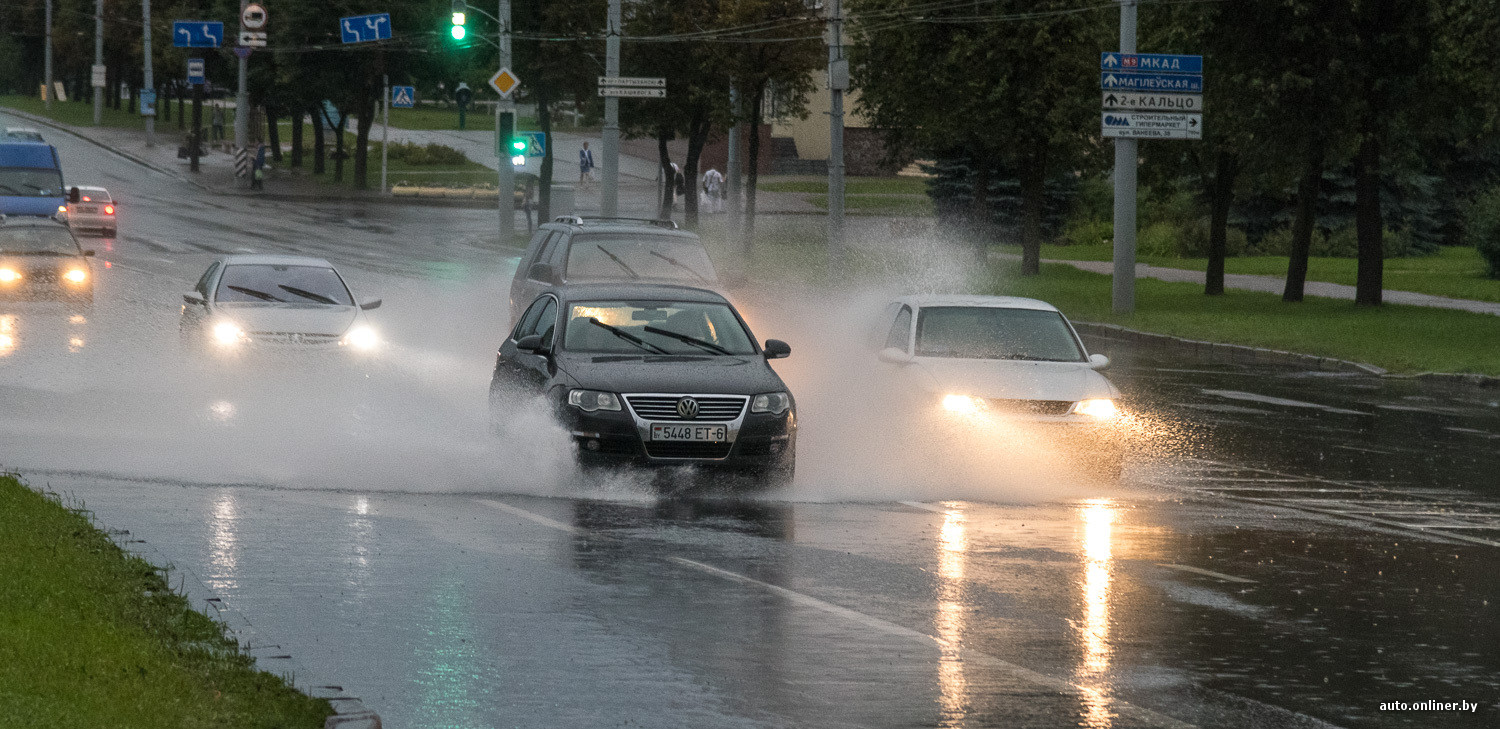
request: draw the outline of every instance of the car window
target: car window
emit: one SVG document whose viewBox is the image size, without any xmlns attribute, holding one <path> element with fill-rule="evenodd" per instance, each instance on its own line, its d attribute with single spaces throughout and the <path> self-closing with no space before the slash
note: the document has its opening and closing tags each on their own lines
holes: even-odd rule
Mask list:
<svg viewBox="0 0 1500 729">
<path fill-rule="evenodd" d="M 568 253 L 565 274 L 567 281 L 595 280 L 648 279 L 671 280 L 700 286 L 715 283 L 716 272 L 705 250 L 697 240 L 675 236 L 630 235 L 577 235 Z"/>
<path fill-rule="evenodd" d="M 216 261 L 212 263 L 200 278 L 194 289 L 200 293 L 206 294 L 212 278 L 220 263 Z"/>
<path fill-rule="evenodd" d="M 549 262 L 558 243 L 564 236 L 563 231 L 553 231 L 546 242 L 543 245 L 537 256 L 536 263 L 547 263 Z"/>
<path fill-rule="evenodd" d="M 222 303 L 287 303 L 292 304 L 353 306 L 352 298 L 342 280 L 332 268 L 321 266 L 297 265 L 233 264 L 225 267 L 215 292 L 215 300 Z"/>
<path fill-rule="evenodd" d="M 39 226 L 15 226 L 0 229 L 0 253 L 23 254 L 52 254 L 76 256 L 81 255 L 81 251 L 71 233 L 63 227 Z"/>
<path fill-rule="evenodd" d="M 650 301 L 573 302 L 568 312 L 563 349 L 578 352 L 634 354 L 751 355 L 756 351 L 749 334 L 727 304 L 714 303 Z"/>
<path fill-rule="evenodd" d="M 0 168 L 0 196 L 31 197 L 64 197 L 62 174 L 56 169 L 11 167 L 13 168 Z"/>
<path fill-rule="evenodd" d="M 1063 316 L 1055 311 L 984 307 L 925 307 L 918 316 L 916 354 L 920 356 L 986 359 L 1006 359 L 1048 361 L 1085 361 L 1084 352 Z"/>
<path fill-rule="evenodd" d="M 556 301 L 551 296 L 547 296 L 535 303 L 518 328 L 517 339 L 539 334 L 544 342 L 550 341 L 554 333 L 556 322 Z"/>
<path fill-rule="evenodd" d="M 550 234 L 550 230 L 539 228 L 528 243 L 525 251 L 530 254 L 523 259 L 520 264 L 520 270 L 524 271 L 531 265 L 538 261 L 543 247 L 543 243 Z"/>
<path fill-rule="evenodd" d="M 898 313 L 886 339 L 885 347 L 900 349 L 903 353 L 907 351 L 912 322 L 912 310 L 907 306 L 902 306 Z"/>
</svg>

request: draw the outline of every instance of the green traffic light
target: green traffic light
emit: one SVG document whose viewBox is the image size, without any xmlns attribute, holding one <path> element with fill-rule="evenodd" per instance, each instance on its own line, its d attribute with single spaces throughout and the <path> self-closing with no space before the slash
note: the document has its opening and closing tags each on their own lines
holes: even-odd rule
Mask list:
<svg viewBox="0 0 1500 729">
<path fill-rule="evenodd" d="M 454 40 L 463 40 L 466 35 L 466 31 L 463 25 L 454 25 L 451 29 L 451 35 Z"/>
<path fill-rule="evenodd" d="M 511 143 L 512 148 L 518 152 L 524 153 L 527 149 L 528 145 L 525 140 L 513 140 Z"/>
</svg>

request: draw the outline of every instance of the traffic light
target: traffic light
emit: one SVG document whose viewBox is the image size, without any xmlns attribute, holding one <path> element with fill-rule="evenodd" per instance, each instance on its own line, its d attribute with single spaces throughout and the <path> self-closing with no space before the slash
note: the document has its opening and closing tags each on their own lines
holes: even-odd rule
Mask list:
<svg viewBox="0 0 1500 729">
<path fill-rule="evenodd" d="M 466 35 L 465 22 L 466 24 L 466 6 L 464 0 L 454 0 L 451 6 L 451 20 L 452 26 L 450 30 L 450 34 L 454 40 L 459 41 L 463 40 Z"/>
</svg>

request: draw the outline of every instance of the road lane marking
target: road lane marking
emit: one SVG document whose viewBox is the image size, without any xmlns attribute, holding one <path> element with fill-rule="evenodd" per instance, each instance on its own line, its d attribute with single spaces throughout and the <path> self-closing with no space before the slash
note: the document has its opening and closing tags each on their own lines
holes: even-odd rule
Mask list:
<svg viewBox="0 0 1500 729">
<path fill-rule="evenodd" d="M 498 501 L 486 499 L 478 499 L 478 502 L 490 507 L 553 529 L 569 533 L 579 533 L 578 528 L 520 508 Z"/>
<path fill-rule="evenodd" d="M 1325 412 L 1341 414 L 1367 416 L 1372 414 L 1365 412 L 1345 409 L 1316 403 L 1294 400 L 1239 391 L 1210 389 L 1202 389 L 1202 393 L 1229 399 L 1254 402 L 1273 405 L 1320 410 Z"/>
<path fill-rule="evenodd" d="M 930 635 L 818 599 L 808 595 L 714 566 L 681 557 L 669 557 L 671 561 L 690 568 L 742 584 L 761 588 L 795 603 L 847 619 L 882 633 L 916 641 L 932 647 L 945 647 L 959 651 L 964 660 L 1006 672 L 1012 676 L 1058 692 L 1095 700 L 1099 691 L 1083 687 L 1016 665 L 982 652 L 966 648 L 960 644 Z M 1120 716 L 1162 727 L 1177 729 L 1191 729 L 1195 726 L 1165 715 L 1110 697 L 1110 707 Z"/>
<path fill-rule="evenodd" d="M 1238 583 L 1253 584 L 1257 582 L 1256 580 L 1229 575 L 1201 568 L 1185 565 L 1165 563 L 1156 563 L 1156 566 L 1166 568 L 1208 576 L 1223 581 Z"/>
</svg>

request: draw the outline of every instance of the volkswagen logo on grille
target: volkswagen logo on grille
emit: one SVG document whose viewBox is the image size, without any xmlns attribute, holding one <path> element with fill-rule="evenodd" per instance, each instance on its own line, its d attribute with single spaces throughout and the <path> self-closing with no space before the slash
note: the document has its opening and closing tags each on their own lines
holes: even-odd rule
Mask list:
<svg viewBox="0 0 1500 729">
<path fill-rule="evenodd" d="M 698 401 L 691 397 L 684 397 L 679 399 L 676 405 L 677 412 L 683 419 L 693 419 L 698 416 L 700 407 Z"/>
</svg>

